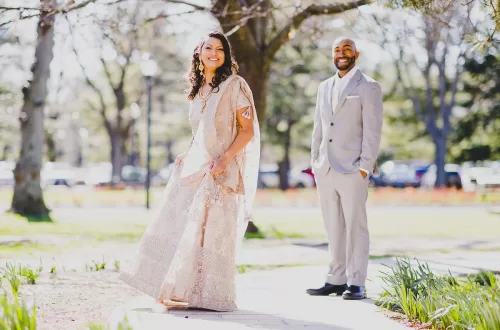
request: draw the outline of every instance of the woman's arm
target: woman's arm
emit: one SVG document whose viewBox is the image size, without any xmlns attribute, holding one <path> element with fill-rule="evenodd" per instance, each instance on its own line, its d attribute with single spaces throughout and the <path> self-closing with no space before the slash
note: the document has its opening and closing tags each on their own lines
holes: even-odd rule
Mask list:
<svg viewBox="0 0 500 330">
<path fill-rule="evenodd" d="M 243 108 L 237 110 L 236 114 L 236 118 L 238 123 L 241 128 L 238 134 L 235 139 L 231 145 L 222 156 L 215 160 L 211 171 L 213 175 L 218 175 L 222 173 L 229 162 L 250 142 L 254 135 L 254 125 L 253 110 L 251 106 Z"/>
</svg>

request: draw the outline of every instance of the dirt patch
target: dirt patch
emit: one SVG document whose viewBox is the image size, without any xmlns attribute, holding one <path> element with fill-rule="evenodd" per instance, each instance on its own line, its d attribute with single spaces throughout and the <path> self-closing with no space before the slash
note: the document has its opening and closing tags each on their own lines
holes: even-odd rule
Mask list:
<svg viewBox="0 0 500 330">
<path fill-rule="evenodd" d="M 119 273 L 116 271 L 107 270 L 96 272 L 68 272 L 56 274 L 42 274 L 35 285 L 23 285 L 20 290 L 21 297 L 29 302 L 34 300 L 37 308 L 37 330 L 58 330 L 85 329 L 89 323 L 105 321 L 115 307 L 140 294 L 136 291 L 118 279 Z"/>
</svg>

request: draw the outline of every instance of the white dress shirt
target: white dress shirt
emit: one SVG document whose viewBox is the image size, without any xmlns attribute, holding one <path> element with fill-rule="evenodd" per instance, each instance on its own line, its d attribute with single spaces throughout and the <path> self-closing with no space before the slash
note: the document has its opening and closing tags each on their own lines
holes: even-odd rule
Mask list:
<svg viewBox="0 0 500 330">
<path fill-rule="evenodd" d="M 359 69 L 359 68 L 355 65 L 351 70 L 342 77 L 339 76 L 339 70 L 335 75 L 335 80 L 333 89 L 332 94 L 332 112 L 336 111 L 335 110 L 340 97 L 340 96 L 352 78 Z"/>
<path fill-rule="evenodd" d="M 339 72 L 337 71 L 335 75 L 335 80 L 333 89 L 332 94 L 332 112 L 335 112 L 340 96 L 352 78 L 356 73 L 359 69 L 356 65 L 351 69 L 351 70 L 342 77 L 339 76 Z M 359 169 L 364 172 L 368 175 L 371 172 L 365 169 L 361 168 Z"/>
</svg>

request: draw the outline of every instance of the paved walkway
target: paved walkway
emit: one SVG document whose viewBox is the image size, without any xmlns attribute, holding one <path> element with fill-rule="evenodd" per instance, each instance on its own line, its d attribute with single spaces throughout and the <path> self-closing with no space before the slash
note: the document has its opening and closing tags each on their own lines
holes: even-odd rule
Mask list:
<svg viewBox="0 0 500 330">
<path fill-rule="evenodd" d="M 127 315 L 128 322 L 136 329 L 146 329 L 150 330 L 163 329 L 226 329 L 231 330 L 256 328 L 263 329 L 327 329 L 350 330 L 382 329 L 387 330 L 407 329 L 406 327 L 386 317 L 382 311 L 374 305 L 372 298 L 360 301 L 345 301 L 338 297 L 311 297 L 304 292 L 307 287 L 322 286 L 325 267 L 316 266 L 284 268 L 270 271 L 256 271 L 243 274 L 238 276 L 237 284 L 239 312 L 223 313 L 203 311 L 166 311 L 150 297 L 141 296 L 118 308 L 113 312 L 110 318 L 110 324 L 115 325 Z M 375 296 L 380 290 L 379 282 L 371 281 L 367 284 L 369 296 Z M 382 266 L 378 264 L 371 264 L 369 271 L 371 277 L 376 277 Z"/>
<path fill-rule="evenodd" d="M 304 266 L 302 267 L 289 267 L 266 271 L 252 271 L 238 276 L 237 285 L 239 311 L 231 313 L 223 313 L 203 311 L 166 311 L 150 297 L 141 296 L 114 310 L 109 320 L 111 325 L 115 325 L 126 316 L 134 330 L 179 329 L 203 329 L 232 330 L 257 328 L 262 329 L 327 329 L 350 330 L 382 329 L 387 330 L 408 328 L 390 319 L 377 307 L 373 304 L 373 299 L 358 301 L 345 301 L 338 297 L 311 297 L 304 293 L 305 289 L 322 285 L 326 266 Z M 461 252 L 463 253 L 427 255 L 418 260 L 428 263 L 433 272 L 442 274 L 463 275 L 476 272 L 480 269 L 500 270 L 497 252 Z M 387 271 L 389 266 L 395 264 L 395 258 L 372 259 L 369 265 L 367 287 L 369 298 L 376 298 L 382 291 L 381 271 Z M 300 253 L 299 247 L 289 247 L 288 254 Z M 255 264 L 256 259 L 243 255 L 241 259 Z M 308 249 L 302 257 L 310 257 L 309 250 L 321 251 L 321 249 Z M 267 251 L 283 248 L 282 247 L 267 247 Z"/>
</svg>

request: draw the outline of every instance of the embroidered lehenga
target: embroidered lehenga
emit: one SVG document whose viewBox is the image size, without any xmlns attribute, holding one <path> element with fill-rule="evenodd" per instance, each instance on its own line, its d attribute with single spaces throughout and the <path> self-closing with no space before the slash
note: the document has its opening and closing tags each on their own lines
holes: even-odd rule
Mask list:
<svg viewBox="0 0 500 330">
<path fill-rule="evenodd" d="M 246 230 L 256 189 L 260 149 L 260 134 L 252 94 L 247 84 L 241 77 L 234 75 L 226 79 L 206 102 L 204 109 L 198 95 L 190 104 L 189 120 L 192 127 L 193 139 L 186 156 L 181 165 L 175 169 L 165 189 L 163 201 L 139 244 L 138 256 L 132 271 L 121 273 L 120 278 L 137 289 L 157 299 L 164 300 L 172 299 L 186 301 L 189 307 L 223 311 L 236 311 L 235 294 L 235 257 L 237 244 Z M 254 136 L 250 143 L 229 163 L 222 174 L 214 178 L 209 172 L 210 162 L 223 154 L 230 146 L 238 134 L 239 126 L 236 119 L 236 110 L 246 108 L 245 119 L 254 121 Z"/>
</svg>

